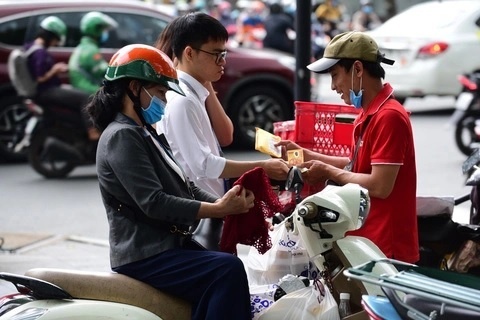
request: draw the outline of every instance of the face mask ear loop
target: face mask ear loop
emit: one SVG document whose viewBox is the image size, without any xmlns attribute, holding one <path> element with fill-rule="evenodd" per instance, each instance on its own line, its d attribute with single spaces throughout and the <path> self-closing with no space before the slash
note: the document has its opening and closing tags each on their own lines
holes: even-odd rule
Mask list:
<svg viewBox="0 0 480 320">
<path fill-rule="evenodd" d="M 355 93 L 354 86 L 354 66 L 352 66 L 351 82 L 351 86 L 352 90 L 356 95 L 362 91 L 363 89 L 362 90 L 363 81 L 363 77 L 360 78 L 360 87 L 358 93 Z"/>
</svg>

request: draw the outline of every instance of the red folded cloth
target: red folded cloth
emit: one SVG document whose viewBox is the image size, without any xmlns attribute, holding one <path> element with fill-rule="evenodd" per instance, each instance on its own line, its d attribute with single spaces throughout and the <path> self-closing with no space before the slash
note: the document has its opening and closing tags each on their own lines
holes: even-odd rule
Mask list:
<svg viewBox="0 0 480 320">
<path fill-rule="evenodd" d="M 243 174 L 233 185 L 239 185 L 253 192 L 255 197 L 254 206 L 246 214 L 229 215 L 225 218 L 224 223 L 220 246 L 221 251 L 230 253 L 237 254 L 236 245 L 241 244 L 250 245 L 254 247 L 262 254 L 266 252 L 272 245 L 270 237 L 268 233 L 268 222 L 264 219 L 272 217 L 277 212 L 281 211 L 283 207 L 272 188 L 270 181 L 263 168 L 257 167 Z"/>
</svg>

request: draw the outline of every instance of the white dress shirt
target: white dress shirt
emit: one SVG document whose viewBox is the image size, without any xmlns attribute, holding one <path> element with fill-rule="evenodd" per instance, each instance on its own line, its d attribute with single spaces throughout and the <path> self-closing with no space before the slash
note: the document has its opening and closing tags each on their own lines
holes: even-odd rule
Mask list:
<svg viewBox="0 0 480 320">
<path fill-rule="evenodd" d="M 180 85 L 186 96 L 182 96 L 172 91 L 167 91 L 167 103 L 164 116 L 161 121 L 156 124 L 157 132 L 164 133 L 176 159 L 182 167 L 189 178 L 200 188 L 220 197 L 225 193 L 224 184 L 224 179 L 219 178 L 226 164 L 226 159 L 220 155 L 220 147 L 206 110 L 205 101 L 209 94 L 208 90 L 195 79 L 187 73 L 177 70 Z"/>
</svg>

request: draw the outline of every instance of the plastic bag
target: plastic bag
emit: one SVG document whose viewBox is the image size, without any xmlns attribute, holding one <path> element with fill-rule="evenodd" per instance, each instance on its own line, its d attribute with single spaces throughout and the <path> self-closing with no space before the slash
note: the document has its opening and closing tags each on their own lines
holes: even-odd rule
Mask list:
<svg viewBox="0 0 480 320">
<path fill-rule="evenodd" d="M 272 241 L 272 248 L 262 255 L 255 248 L 251 247 L 247 256 L 246 266 L 249 283 L 251 285 L 263 285 L 276 283 L 284 276 L 288 274 L 302 275 L 309 278 L 309 268 L 310 266 L 308 254 L 305 248 L 302 246 L 300 237 L 286 230 L 284 223 L 279 223 L 270 234 Z"/>
<path fill-rule="evenodd" d="M 278 287 L 276 284 L 267 284 L 269 285 L 250 286 L 249 291 L 250 289 L 250 293 L 251 309 L 252 319 L 256 320 L 261 312 L 271 306 L 274 302 L 274 294 Z"/>
<path fill-rule="evenodd" d="M 338 306 L 333 296 L 320 280 L 317 280 L 312 286 L 294 291 L 284 296 L 270 306 L 259 314 L 257 320 L 288 320 L 292 319 L 313 320 L 341 320 L 338 311 Z"/>
</svg>

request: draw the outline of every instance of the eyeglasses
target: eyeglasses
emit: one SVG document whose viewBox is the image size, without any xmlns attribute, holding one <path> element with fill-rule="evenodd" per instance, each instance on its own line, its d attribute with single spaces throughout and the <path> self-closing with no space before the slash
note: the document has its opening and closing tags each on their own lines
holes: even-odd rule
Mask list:
<svg viewBox="0 0 480 320">
<path fill-rule="evenodd" d="M 216 57 L 215 62 L 218 66 L 223 58 L 223 60 L 226 60 L 227 52 L 226 50 L 221 52 L 211 52 L 203 50 L 199 48 L 194 48 L 194 49 L 211 55 Z"/>
</svg>

